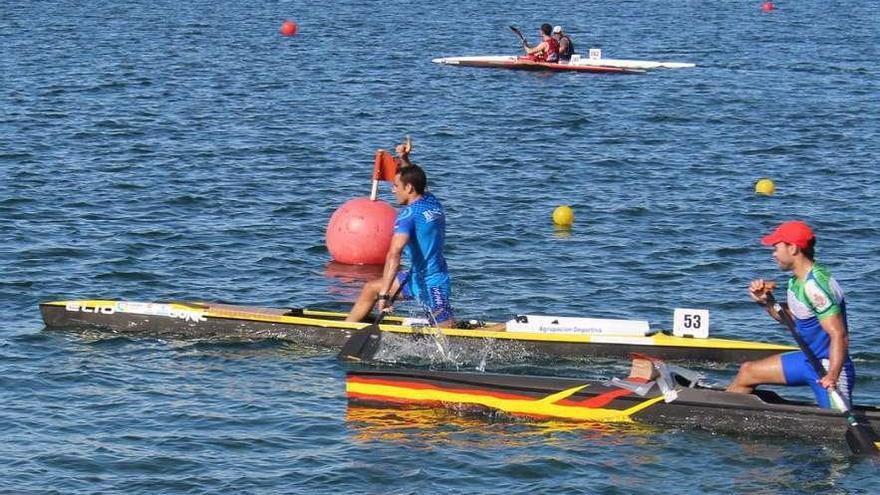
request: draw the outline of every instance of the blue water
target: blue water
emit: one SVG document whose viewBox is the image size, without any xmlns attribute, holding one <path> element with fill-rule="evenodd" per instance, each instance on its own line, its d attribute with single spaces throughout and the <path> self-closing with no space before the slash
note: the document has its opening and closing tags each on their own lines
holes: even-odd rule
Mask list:
<svg viewBox="0 0 880 495">
<path fill-rule="evenodd" d="M 459 315 L 500 320 L 518 312 L 640 318 L 667 329 L 675 307 L 708 308 L 716 336 L 787 342 L 785 333 L 748 300 L 745 288 L 752 277 L 784 278 L 757 239 L 783 219 L 804 218 L 818 230 L 818 258 L 830 266 L 848 293 L 853 355 L 858 366 L 857 402 L 880 404 L 880 312 L 880 202 L 876 153 L 880 127 L 880 9 L 876 2 L 782 1 L 773 14 L 761 14 L 758 2 L 626 1 L 577 4 L 565 13 L 558 2 L 278 2 L 6 1 L 0 8 L 0 474 L 2 493 L 703 493 L 878 493 L 876 465 L 852 460 L 843 449 L 778 439 L 760 441 L 685 431 L 461 418 L 448 413 L 347 409 L 343 370 L 330 351 L 279 342 L 192 342 L 44 330 L 36 304 L 47 300 L 98 297 L 143 300 L 199 299 L 263 305 L 346 308 L 370 270 L 348 272 L 331 264 L 323 242 L 324 226 L 335 208 L 351 197 L 368 195 L 373 152 L 412 134 L 415 153 L 449 212 L 447 253 Z M 524 73 L 436 66 L 431 57 L 515 53 L 519 47 L 507 24 L 532 28 L 547 20 L 565 25 L 581 51 L 600 46 L 607 57 L 695 62 L 698 68 L 627 76 Z M 555 232 L 549 216 L 558 204 L 572 204 L 577 219 L 571 232 Z M 763 176 L 776 180 L 776 195 L 757 198 L 753 183 Z M 285 17 L 299 22 L 299 35 L 283 39 L 277 30 Z M 618 368 L 585 364 L 580 373 L 605 377 Z M 731 378 L 734 368 L 708 369 L 716 381 Z M 487 369 L 531 364 L 488 362 Z"/>
</svg>

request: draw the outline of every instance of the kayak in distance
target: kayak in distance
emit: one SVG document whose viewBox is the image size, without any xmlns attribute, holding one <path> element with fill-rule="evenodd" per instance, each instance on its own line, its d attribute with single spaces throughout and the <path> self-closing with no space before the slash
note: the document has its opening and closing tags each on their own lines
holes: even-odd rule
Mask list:
<svg viewBox="0 0 880 495">
<path fill-rule="evenodd" d="M 496 418 L 499 412 L 517 418 L 582 422 L 633 423 L 700 430 L 731 435 L 784 437 L 844 444 L 847 426 L 840 412 L 820 408 L 813 403 L 785 399 L 772 391 L 758 390 L 752 394 L 733 393 L 700 385 L 700 374 L 672 365 L 661 363 L 657 374 L 651 379 L 631 377 L 606 381 L 559 377 L 414 369 L 351 369 L 347 371 L 346 392 L 349 403 L 356 407 L 422 409 L 446 409 L 461 413 L 486 415 Z M 873 406 L 857 406 L 853 410 L 864 424 L 880 424 L 880 408 Z M 874 442 L 879 441 L 875 431 L 869 430 Z"/>
<path fill-rule="evenodd" d="M 519 315 L 507 322 L 496 323 L 465 320 L 460 325 L 465 328 L 432 328 L 424 320 L 388 315 L 379 327 L 382 333 L 394 339 L 414 340 L 437 338 L 454 355 L 482 354 L 490 347 L 494 356 L 576 359 L 586 357 L 628 358 L 634 352 L 668 360 L 728 363 L 739 363 L 797 349 L 787 345 L 707 337 L 708 333 L 698 336 L 676 335 L 650 329 L 647 321 Z M 353 334 L 370 326 L 369 322 L 345 322 L 346 313 L 298 308 L 268 308 L 197 302 L 172 302 L 162 303 L 109 300 L 71 300 L 41 303 L 40 308 L 46 327 L 67 329 L 84 328 L 101 329 L 116 333 L 146 336 L 184 338 L 256 339 L 273 338 L 339 350 Z"/>
<path fill-rule="evenodd" d="M 473 67 L 544 71 L 573 71 L 607 73 L 643 73 L 648 70 L 664 68 L 668 69 L 687 68 L 695 67 L 694 63 L 666 62 L 635 60 L 613 59 L 601 58 L 601 52 L 593 48 L 590 57 L 583 57 L 574 54 L 569 62 L 550 63 L 546 62 L 536 62 L 515 55 L 503 56 L 474 56 L 435 58 L 431 62 L 439 64 Z"/>
</svg>

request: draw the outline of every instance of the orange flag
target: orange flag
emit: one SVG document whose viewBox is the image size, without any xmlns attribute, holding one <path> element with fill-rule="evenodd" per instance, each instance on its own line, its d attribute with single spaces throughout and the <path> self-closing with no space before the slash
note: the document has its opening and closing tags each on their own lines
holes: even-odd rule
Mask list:
<svg viewBox="0 0 880 495">
<path fill-rule="evenodd" d="M 375 157 L 373 175 L 373 180 L 377 181 L 382 180 L 392 182 L 394 177 L 397 173 L 398 167 L 397 163 L 390 153 L 384 150 L 377 150 Z"/>
</svg>

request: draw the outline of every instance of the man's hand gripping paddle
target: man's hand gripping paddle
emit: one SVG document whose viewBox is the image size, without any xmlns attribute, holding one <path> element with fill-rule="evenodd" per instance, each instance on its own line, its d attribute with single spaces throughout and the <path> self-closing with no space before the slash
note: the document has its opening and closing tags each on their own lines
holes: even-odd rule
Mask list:
<svg viewBox="0 0 880 495">
<path fill-rule="evenodd" d="M 836 404 L 840 407 L 847 424 L 846 441 L 854 455 L 868 455 L 875 456 L 880 455 L 880 450 L 875 440 L 876 436 L 869 425 L 855 416 L 848 404 L 844 401 L 838 389 L 835 385 L 828 390 L 832 400 L 832 404 Z M 790 315 L 775 299 L 772 292 L 774 284 L 768 284 L 765 289 L 767 305 L 775 311 L 809 361 L 818 377 L 824 377 L 827 371 L 796 329 L 795 324 Z"/>
<path fill-rule="evenodd" d="M 381 342 L 382 332 L 379 325 L 387 312 L 381 309 L 372 324 L 362 328 L 355 330 L 344 344 L 341 350 L 337 355 L 337 359 L 341 361 L 369 361 L 377 352 Z M 406 282 L 402 282 L 389 300 L 388 307 L 392 305 L 402 290 L 403 286 Z"/>
</svg>

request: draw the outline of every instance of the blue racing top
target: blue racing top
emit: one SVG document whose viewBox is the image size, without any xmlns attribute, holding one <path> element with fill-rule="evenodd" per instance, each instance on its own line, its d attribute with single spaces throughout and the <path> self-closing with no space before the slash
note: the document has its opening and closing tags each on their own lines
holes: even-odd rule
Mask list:
<svg viewBox="0 0 880 495">
<path fill-rule="evenodd" d="M 442 205 L 432 193 L 425 193 L 420 199 L 402 209 L 398 214 L 394 229 L 394 234 L 407 234 L 409 238 L 404 249 L 404 255 L 410 262 L 412 291 L 416 295 L 425 294 L 428 287 L 440 287 L 449 283 L 449 275 L 446 261 L 443 255 L 446 219 Z"/>
</svg>

